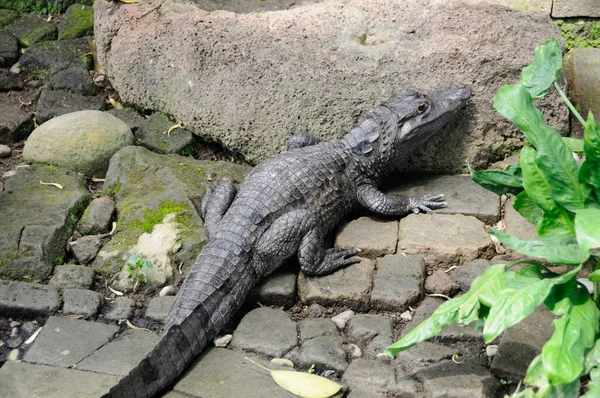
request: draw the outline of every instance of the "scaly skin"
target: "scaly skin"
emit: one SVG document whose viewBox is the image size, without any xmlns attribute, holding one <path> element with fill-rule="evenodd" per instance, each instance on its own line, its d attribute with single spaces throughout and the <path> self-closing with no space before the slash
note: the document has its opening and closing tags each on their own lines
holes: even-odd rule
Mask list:
<svg viewBox="0 0 600 398">
<path fill-rule="evenodd" d="M 302 271 L 310 275 L 324 275 L 358 262 L 357 249 L 326 248 L 323 239 L 348 212 L 360 205 L 377 214 L 388 216 L 403 216 L 410 212 L 428 211 L 445 206 L 443 196 L 407 197 L 386 195 L 377 188 L 383 178 L 405 159 L 408 154 L 443 126 L 451 116 L 470 96 L 469 88 L 452 88 L 446 91 L 429 95 L 409 93 L 393 98 L 373 110 L 368 117 L 342 139 L 323 143 L 303 132 L 290 138 L 288 150 L 256 166 L 242 184 L 238 193 L 230 183 L 221 183 L 207 189 L 201 208 L 209 241 L 198 257 L 180 291 L 168 318 L 162 339 L 145 358 L 104 397 L 154 397 L 169 388 L 240 308 L 251 290 L 263 277 L 271 273 L 293 255 L 297 254 Z"/>
</svg>

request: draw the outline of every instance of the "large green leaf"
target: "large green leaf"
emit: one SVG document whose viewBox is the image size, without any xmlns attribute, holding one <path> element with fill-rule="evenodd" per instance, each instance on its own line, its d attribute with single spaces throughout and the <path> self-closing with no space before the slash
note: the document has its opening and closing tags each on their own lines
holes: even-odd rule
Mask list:
<svg viewBox="0 0 600 398">
<path fill-rule="evenodd" d="M 547 93 L 548 89 L 559 76 L 562 68 L 562 51 L 558 41 L 554 36 L 543 45 L 536 47 L 535 52 L 535 56 L 531 64 L 526 67 L 522 70 L 522 77 L 521 82 L 528 90 L 532 98 L 536 99 L 541 97 Z"/>
<path fill-rule="evenodd" d="M 489 170 L 475 171 L 469 167 L 470 174 L 473 180 L 482 187 L 500 195 L 507 193 L 515 194 L 516 195 L 523 191 L 523 186 L 520 165 L 516 164 L 517 165 L 510 165 L 504 170 Z"/>
<path fill-rule="evenodd" d="M 581 398 L 595 398 L 600 397 L 600 367 L 594 367 L 590 372 L 590 380 L 586 386 L 586 393 Z"/>
<path fill-rule="evenodd" d="M 584 132 L 584 153 L 586 158 L 581 167 L 579 178 L 581 182 L 592 188 L 595 195 L 596 203 L 600 198 L 600 125 L 595 121 L 592 113 L 590 111 Z"/>
<path fill-rule="evenodd" d="M 541 273 L 538 266 L 530 266 L 521 269 L 517 272 L 506 272 L 506 286 L 500 293 L 500 297 L 490 310 L 484 326 L 483 335 L 485 342 L 489 343 L 499 336 L 505 329 L 519 322 L 533 312 L 546 298 L 550 292 L 553 286 L 567 282 L 573 278 L 581 268 L 578 267 L 566 274 L 552 277 L 548 277 Z"/>
<path fill-rule="evenodd" d="M 503 233 L 497 230 L 493 230 L 489 233 L 497 238 L 501 243 L 506 246 L 521 253 L 534 257 L 543 258 L 552 263 L 567 265 L 579 265 L 585 258 L 582 259 L 576 239 L 570 236 L 560 236 L 538 237 L 525 241 L 514 236 Z"/>
<path fill-rule="evenodd" d="M 528 368 L 525 381 L 531 385 L 539 388 L 535 394 L 531 388 L 524 391 L 530 391 L 534 395 L 520 394 L 516 397 L 549 398 L 570 398 L 579 396 L 580 384 L 579 379 L 574 380 L 572 383 L 554 386 L 550 384 L 547 375 L 542 359 L 542 355 L 540 354 L 533 359 Z"/>
<path fill-rule="evenodd" d="M 577 212 L 575 218 L 575 230 L 578 244 L 581 252 L 582 258 L 586 258 L 596 249 L 600 247 L 600 209 L 592 208 L 582 209 Z"/>
<path fill-rule="evenodd" d="M 387 347 L 386 353 L 392 357 L 401 351 L 407 349 L 420 342 L 427 340 L 436 335 L 446 326 L 452 323 L 459 323 L 463 325 L 467 325 L 474 321 L 479 319 L 479 311 L 482 302 L 485 305 L 490 306 L 497 301 L 497 298 L 505 283 L 505 271 L 509 265 L 503 264 L 497 264 L 487 268 L 483 274 L 474 280 L 469 291 L 461 296 L 452 299 L 441 304 L 431 316 L 408 333 L 400 340 Z"/>
<path fill-rule="evenodd" d="M 541 112 L 533 106 L 530 94 L 522 85 L 502 86 L 494 98 L 494 107 L 504 116 L 520 127 L 526 137 L 537 150 L 537 160 L 540 170 L 549 182 L 552 199 L 567 209 L 573 212 L 584 206 L 585 199 L 589 193 L 589 189 L 580 183 L 578 178 L 579 166 L 559 134 L 552 128 L 547 125 Z"/>
<path fill-rule="evenodd" d="M 577 153 L 578 154 L 583 154 L 584 152 L 584 141 L 581 139 L 572 138 L 568 137 L 562 137 L 563 141 L 568 148 L 573 152 Z"/>
<path fill-rule="evenodd" d="M 515 197 L 515 200 L 513 206 L 516 211 L 528 221 L 536 227 L 536 231 L 538 229 L 537 225 L 540 223 L 543 217 L 543 210 L 529 197 L 525 191 L 524 191 Z"/>
</svg>

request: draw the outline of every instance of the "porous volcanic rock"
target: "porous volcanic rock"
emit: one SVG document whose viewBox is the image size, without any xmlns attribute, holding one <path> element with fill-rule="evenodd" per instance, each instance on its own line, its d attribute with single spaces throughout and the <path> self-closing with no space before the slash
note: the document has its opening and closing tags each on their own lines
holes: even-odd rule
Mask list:
<svg viewBox="0 0 600 398">
<path fill-rule="evenodd" d="M 470 85 L 474 96 L 459 117 L 413 155 L 404 169 L 451 173 L 465 170 L 467 161 L 473 166 L 482 166 L 503 154 L 511 152 L 522 143 L 523 135 L 493 109 L 492 99 L 500 86 L 519 82 L 521 69 L 532 60 L 535 47 L 559 33 L 547 13 L 521 12 L 490 4 L 469 5 L 458 1 L 411 0 L 398 3 L 379 0 L 329 0 L 301 3 L 285 9 L 240 13 L 214 9 L 223 3 L 213 1 L 207 9 L 183 0 L 147 0 L 132 6 L 100 1 L 95 3 L 95 35 L 100 63 L 123 100 L 140 108 L 159 110 L 169 115 L 195 133 L 220 142 L 232 150 L 240 152 L 251 162 L 257 162 L 282 150 L 289 135 L 302 128 L 324 139 L 340 137 L 356 123 L 362 112 L 387 99 L 398 89 L 415 89 L 426 92 L 456 84 Z M 568 110 L 553 93 L 539 102 L 550 123 L 562 133 L 568 132 Z"/>
</svg>

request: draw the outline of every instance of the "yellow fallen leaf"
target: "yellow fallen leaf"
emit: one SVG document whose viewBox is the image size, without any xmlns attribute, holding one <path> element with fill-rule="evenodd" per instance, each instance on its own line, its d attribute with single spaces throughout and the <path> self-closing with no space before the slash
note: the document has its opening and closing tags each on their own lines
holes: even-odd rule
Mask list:
<svg viewBox="0 0 600 398">
<path fill-rule="evenodd" d="M 126 325 L 130 328 L 136 330 L 142 330 L 146 331 L 151 332 L 149 329 L 138 327 L 134 325 L 128 320 L 126 320 Z"/>
<path fill-rule="evenodd" d="M 252 363 L 269 372 L 276 383 L 283 388 L 292 393 L 304 398 L 327 398 L 336 394 L 342 387 L 342 385 L 326 378 L 312 374 L 290 370 L 272 370 L 265 367 L 248 358 L 244 358 Z"/>
<path fill-rule="evenodd" d="M 124 295 L 124 293 L 116 290 L 112 288 L 109 286 L 107 286 L 109 290 L 115 294 L 115 295 L 122 296 Z"/>
<path fill-rule="evenodd" d="M 142 1 L 140 0 L 119 0 L 120 2 L 128 4 L 138 3 Z"/>
<path fill-rule="evenodd" d="M 40 184 L 45 185 L 50 185 L 62 190 L 63 188 L 64 187 L 60 184 L 56 183 L 48 183 L 40 181 Z"/>
<path fill-rule="evenodd" d="M 167 132 L 167 135 L 170 137 L 171 132 L 176 129 L 182 127 L 182 124 L 178 123 L 179 124 L 176 124 L 170 127 Z"/>
</svg>

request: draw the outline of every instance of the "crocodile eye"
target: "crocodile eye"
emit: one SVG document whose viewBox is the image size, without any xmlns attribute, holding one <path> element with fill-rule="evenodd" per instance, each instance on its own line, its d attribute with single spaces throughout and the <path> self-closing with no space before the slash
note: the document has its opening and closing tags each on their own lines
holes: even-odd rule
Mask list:
<svg viewBox="0 0 600 398">
<path fill-rule="evenodd" d="M 421 102 L 417 104 L 416 109 L 417 113 L 421 114 L 422 113 L 423 113 L 428 109 L 429 105 L 427 102 Z"/>
</svg>

